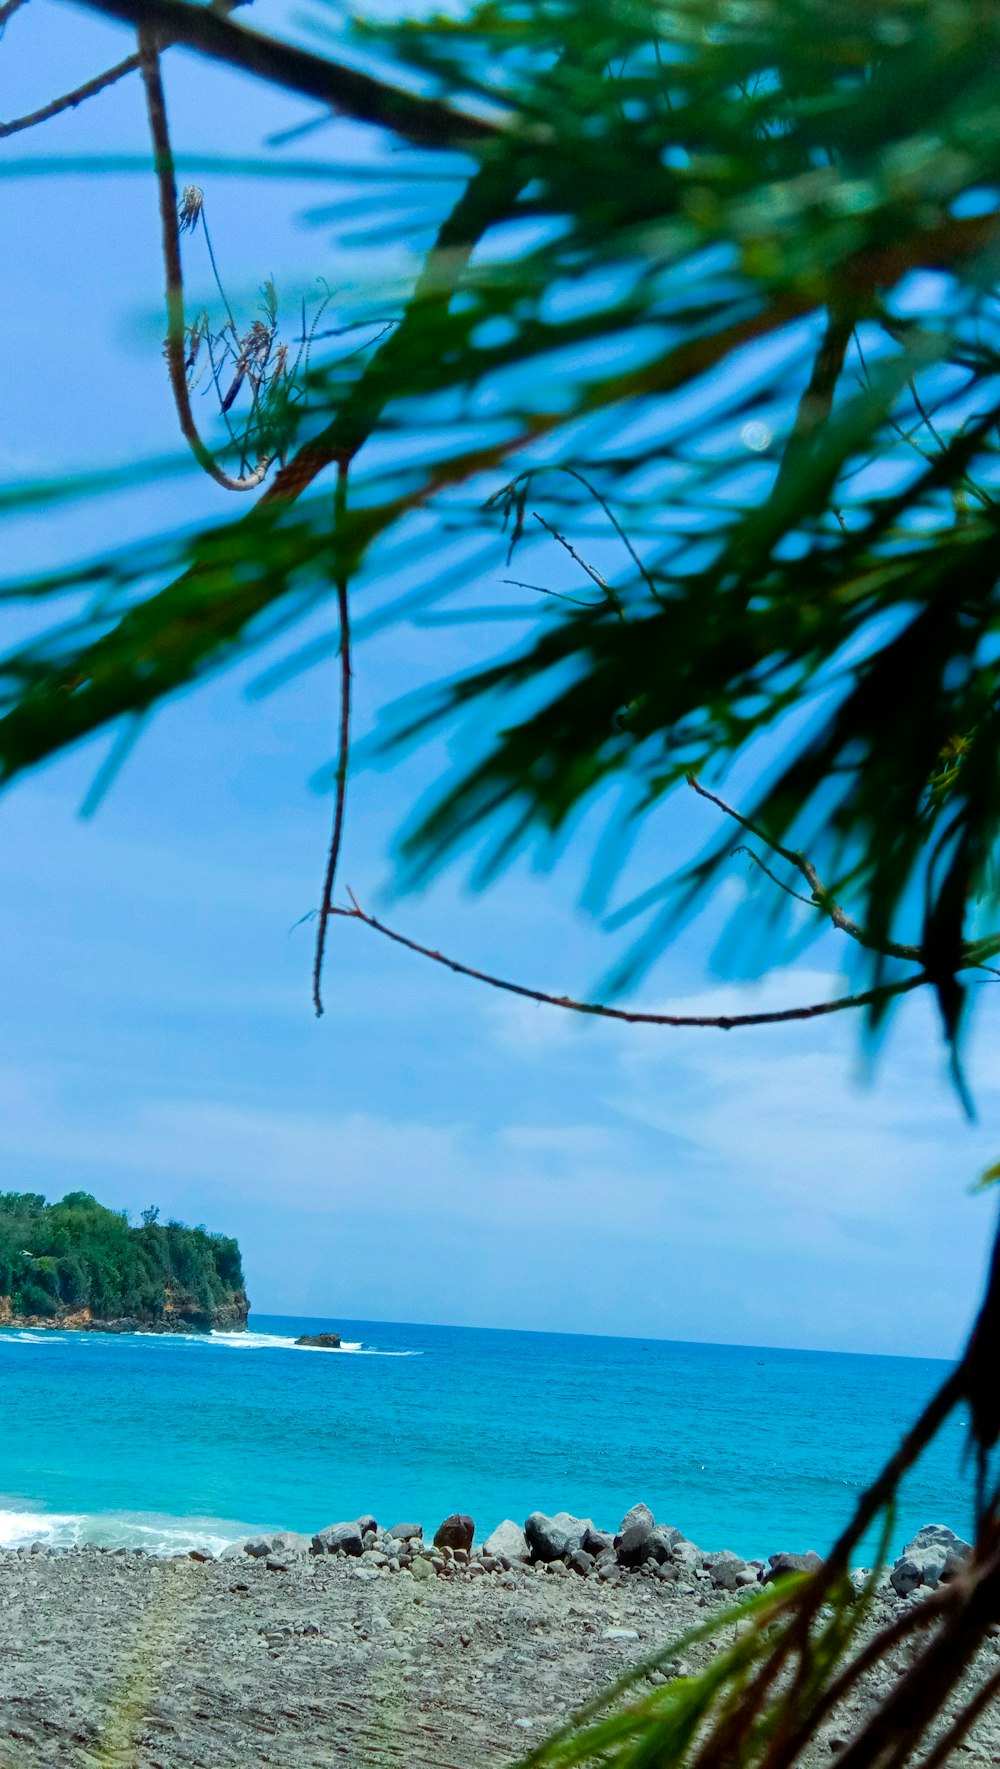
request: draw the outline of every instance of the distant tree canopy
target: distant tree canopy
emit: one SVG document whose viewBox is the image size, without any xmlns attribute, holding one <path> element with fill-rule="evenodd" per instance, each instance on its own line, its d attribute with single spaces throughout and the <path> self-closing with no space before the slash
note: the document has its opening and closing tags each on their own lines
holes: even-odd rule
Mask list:
<svg viewBox="0 0 1000 1769">
<path fill-rule="evenodd" d="M 8 1296 L 14 1314 L 54 1317 L 64 1310 L 89 1307 L 97 1318 L 133 1317 L 151 1320 L 163 1319 L 169 1301 L 177 1312 L 206 1314 L 230 1301 L 244 1283 L 239 1246 L 234 1238 L 173 1222 L 163 1225 L 154 1219 L 132 1227 L 125 1214 L 103 1207 L 88 1193 L 77 1190 L 50 1206 L 39 1193 L 0 1193 L 0 1296 Z"/>
</svg>

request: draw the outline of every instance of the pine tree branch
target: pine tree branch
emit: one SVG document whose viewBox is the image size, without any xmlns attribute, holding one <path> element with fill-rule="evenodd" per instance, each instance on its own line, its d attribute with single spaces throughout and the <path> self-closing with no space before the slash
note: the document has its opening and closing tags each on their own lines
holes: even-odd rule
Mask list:
<svg viewBox="0 0 1000 1769">
<path fill-rule="evenodd" d="M 436 99 L 424 98 L 388 84 L 358 70 L 238 24 L 212 7 L 185 0 L 80 0 L 92 10 L 155 32 L 162 46 L 181 43 L 212 60 L 221 61 L 276 85 L 322 102 L 356 120 L 391 129 L 396 134 L 417 144 L 454 148 L 488 142 L 504 134 L 502 128 L 479 117 L 463 115 Z"/>
<path fill-rule="evenodd" d="M 80 104 L 110 87 L 122 78 L 139 67 L 141 58 L 134 53 L 103 73 L 62 96 L 44 105 L 34 112 L 0 125 L 0 140 L 42 123 Z M 6 21 L 0 17 L 0 27 Z"/>
<path fill-rule="evenodd" d="M 450 970 L 507 993 L 580 1014 L 628 1023 L 670 1027 L 730 1030 L 744 1027 L 808 1020 L 851 1009 L 872 1006 L 930 983 L 931 979 L 924 973 L 859 993 L 792 1008 L 731 1015 L 681 1015 L 617 1008 L 606 1004 L 559 996 L 476 969 L 411 939 L 362 910 L 350 890 L 352 908 L 329 906 L 327 916 L 357 921 L 395 943 Z"/>
</svg>

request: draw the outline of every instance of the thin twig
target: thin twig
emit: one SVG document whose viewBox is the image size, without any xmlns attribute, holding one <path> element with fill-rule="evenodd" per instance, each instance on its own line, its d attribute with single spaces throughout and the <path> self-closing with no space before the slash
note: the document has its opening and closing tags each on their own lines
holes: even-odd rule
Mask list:
<svg viewBox="0 0 1000 1769">
<path fill-rule="evenodd" d="M 732 851 L 734 857 L 743 854 L 767 876 L 775 886 L 798 902 L 813 909 L 817 906 L 813 898 L 807 898 L 780 879 L 752 849 L 744 845 L 740 845 Z"/>
<path fill-rule="evenodd" d="M 562 463 L 551 467 L 540 467 L 527 470 L 503 487 L 487 501 L 487 507 L 491 507 L 499 501 L 514 492 L 517 486 L 522 483 L 526 486 L 539 474 L 547 471 L 565 474 L 580 483 L 604 513 L 621 540 L 644 582 L 656 601 L 662 605 L 664 600 L 655 583 L 651 574 L 640 558 L 626 530 L 608 502 L 585 474 L 577 468 Z M 608 586 L 596 578 L 606 590 Z"/>
<path fill-rule="evenodd" d="M 155 153 L 166 286 L 167 325 L 166 354 L 169 378 L 181 430 L 201 468 L 220 486 L 232 492 L 247 492 L 260 486 L 275 457 L 262 453 L 254 470 L 235 478 L 220 467 L 201 437 L 191 407 L 185 356 L 184 295 L 175 173 L 156 38 L 147 25 L 139 29 L 139 60 L 146 94 L 148 119 Z"/>
<path fill-rule="evenodd" d="M 519 580 L 504 578 L 503 583 L 510 586 L 522 588 L 554 598 L 582 608 L 595 608 L 601 606 L 600 600 L 588 601 L 539 585 Z"/>
<path fill-rule="evenodd" d="M 140 66 L 139 55 L 133 54 L 111 68 L 68 93 L 50 102 L 34 112 L 0 125 L 0 138 L 5 138 L 39 124 L 75 107 L 108 88 Z M 3 8 L 0 12 L 0 30 L 6 21 L 9 11 Z"/>
<path fill-rule="evenodd" d="M 487 973 L 462 963 L 422 944 L 389 927 L 363 910 L 349 890 L 352 908 L 326 906 L 319 912 L 323 921 L 333 916 L 358 921 L 394 942 L 455 972 L 508 993 L 581 1014 L 616 1020 L 624 1023 L 729 1030 L 746 1026 L 808 1020 L 844 1010 L 874 1005 L 929 983 L 931 979 L 925 973 L 853 995 L 786 1009 L 717 1016 L 676 1015 L 618 1008 L 602 1003 L 581 1001 L 567 996 L 558 996 Z"/>
<path fill-rule="evenodd" d="M 587 562 L 577 551 L 569 540 L 559 530 L 537 511 L 532 511 L 533 517 L 567 552 L 570 556 L 604 593 L 606 598 L 621 618 L 625 618 L 621 600 L 617 593 L 598 570 Z"/>
<path fill-rule="evenodd" d="M 222 283 L 203 206 L 199 217 L 204 235 L 210 261 L 217 287 L 227 313 L 228 321 L 234 337 L 239 344 L 239 335 L 232 309 Z"/>
<path fill-rule="evenodd" d="M 876 941 L 866 930 L 853 920 L 833 898 L 822 882 L 813 863 L 799 851 L 785 847 L 759 825 L 701 784 L 693 774 L 688 774 L 688 783 L 697 794 L 706 799 L 795 868 L 810 887 L 813 902 L 828 916 L 836 927 L 867 949 L 908 962 L 923 963 L 923 955 L 920 946 L 889 941 Z"/>
<path fill-rule="evenodd" d="M 334 817 L 318 920 L 313 973 L 313 1002 L 317 1018 L 323 1015 L 321 985 L 329 919 L 335 912 L 332 897 L 343 834 L 350 741 L 351 687 L 352 680 L 348 557 L 344 532 L 349 467 L 346 460 L 338 463 L 335 499 L 334 540 L 336 560 L 336 588 L 340 627 L 340 710 Z"/>
</svg>

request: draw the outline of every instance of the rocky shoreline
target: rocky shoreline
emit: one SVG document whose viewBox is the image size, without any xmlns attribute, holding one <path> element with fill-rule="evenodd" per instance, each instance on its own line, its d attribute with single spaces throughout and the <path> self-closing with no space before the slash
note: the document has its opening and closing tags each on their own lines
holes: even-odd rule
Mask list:
<svg viewBox="0 0 1000 1769">
<path fill-rule="evenodd" d="M 247 1330 L 249 1306 L 245 1293 L 238 1292 L 233 1299 L 210 1310 L 202 1310 L 189 1302 L 168 1306 L 161 1315 L 100 1316 L 89 1307 L 62 1310 L 46 1316 L 12 1313 L 9 1297 L 0 1296 L 0 1329 L 133 1335 L 227 1332 L 242 1332 Z"/>
<path fill-rule="evenodd" d="M 778 1552 L 759 1562 L 700 1550 L 672 1526 L 659 1525 L 645 1506 L 636 1506 L 612 1533 L 566 1513 L 503 1522 L 477 1545 L 470 1516 L 454 1513 L 427 1540 L 416 1522 L 380 1527 L 372 1516 L 325 1526 L 311 1536 L 282 1531 L 234 1544 L 215 1560 L 199 1553 L 162 1559 L 134 1550 L 18 1548 L 0 1552 L 0 1763 L 6 1768 L 232 1769 L 268 1764 L 294 1769 L 346 1764 L 351 1769 L 492 1769 L 514 1761 L 614 1678 L 752 1588 L 816 1557 Z M 949 1531 L 931 1524 L 882 1577 L 866 1630 L 883 1625 L 953 1569 L 965 1546 Z M 962 1751 L 966 1769 L 1000 1761 L 1000 1724 L 988 1711 Z M 718 1648 L 708 1640 L 667 1661 L 649 1675 L 653 1684 L 701 1667 Z M 882 1696 L 909 1663 L 904 1643 L 876 1682 L 858 1689 L 854 1718 Z M 813 1762 L 829 1764 L 853 1730 L 851 1713 L 830 1724 L 816 1741 Z M 1000 1641 L 989 1641 L 970 1677 L 996 1670 Z"/>
</svg>

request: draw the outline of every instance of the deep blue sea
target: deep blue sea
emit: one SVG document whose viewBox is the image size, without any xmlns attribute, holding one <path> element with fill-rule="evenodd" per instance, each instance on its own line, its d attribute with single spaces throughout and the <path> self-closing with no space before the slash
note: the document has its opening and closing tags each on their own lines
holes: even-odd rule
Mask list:
<svg viewBox="0 0 1000 1769">
<path fill-rule="evenodd" d="M 364 1322 L 322 1322 L 254 1315 L 249 1334 L 176 1337 L 0 1331 L 0 1544 L 96 1542 L 167 1552 L 198 1545 L 215 1549 L 260 1527 L 311 1530 L 370 1511 L 386 1524 L 417 1519 L 430 1529 L 452 1510 L 471 1512 L 481 1538 L 503 1518 L 565 1508 L 610 1527 L 639 1499 L 706 1549 L 729 1547 L 748 1556 L 827 1546 L 860 1492 L 947 1368 L 935 1361 L 655 1341 Z M 899 1546 L 926 1521 L 946 1522 L 966 1534 L 970 1510 L 958 1424 L 909 1479 L 894 1535 Z M 347 1343 L 340 1353 L 295 1348 L 296 1334 L 335 1326 Z"/>
</svg>

